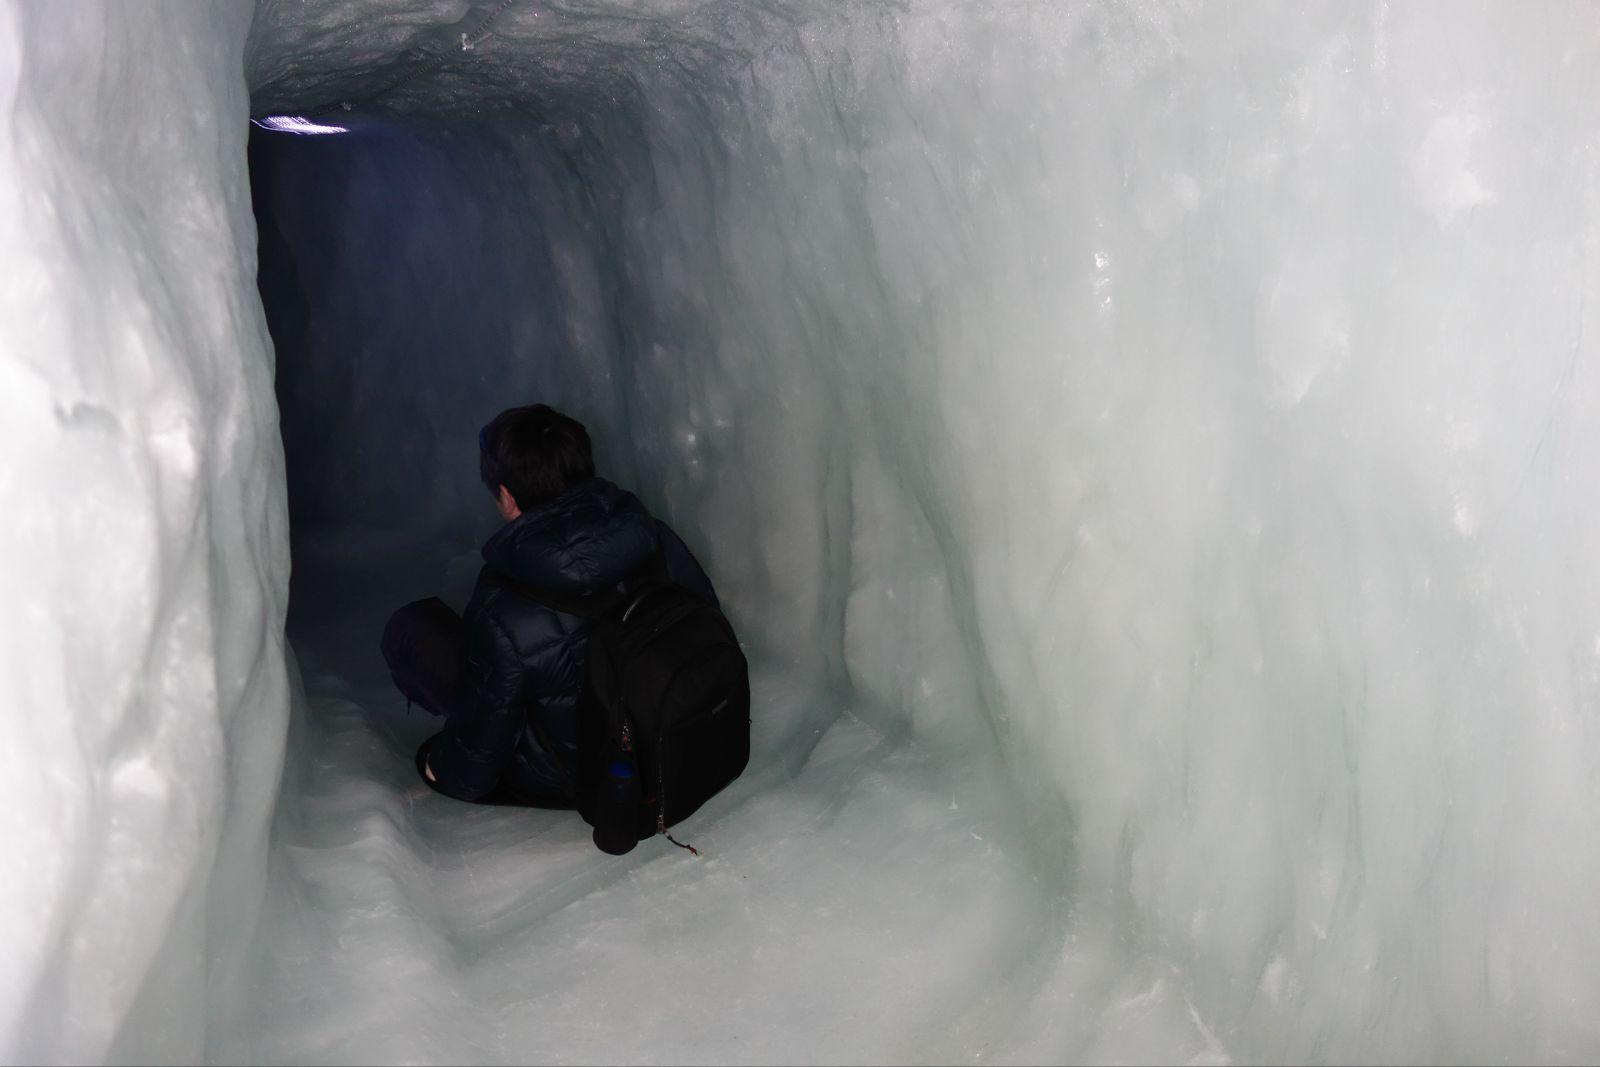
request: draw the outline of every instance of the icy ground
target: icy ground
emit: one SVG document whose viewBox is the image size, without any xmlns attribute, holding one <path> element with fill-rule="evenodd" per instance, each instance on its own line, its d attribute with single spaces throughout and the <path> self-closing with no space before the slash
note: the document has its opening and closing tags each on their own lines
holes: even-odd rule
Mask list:
<svg viewBox="0 0 1600 1067">
<path fill-rule="evenodd" d="M 699 860 L 657 839 L 618 859 L 597 852 L 577 815 L 464 806 L 419 784 L 410 756 L 437 721 L 403 706 L 375 649 L 374 633 L 407 582 L 464 603 L 476 554 L 445 560 L 438 548 L 367 528 L 317 531 L 297 543 L 297 578 L 290 627 L 307 698 L 292 727 L 292 754 L 275 836 L 279 846 L 251 984 L 252 1021 L 213 1053 L 221 1062 L 332 1063 L 706 1062 L 710 1063 L 1079 1061 L 1226 1063 L 1231 1059 L 1199 1015 L 1184 977 L 1159 957 L 1134 958 L 1069 913 L 1031 864 L 1028 847 L 993 809 L 995 767 L 934 759 L 905 736 L 891 736 L 768 661 L 754 664 L 756 748 L 768 756 L 691 822 Z M 777 737 L 780 723 L 829 722 Z"/>
<path fill-rule="evenodd" d="M 993 788 L 974 767 L 939 766 L 913 746 L 873 728 L 767 662 L 755 666 L 757 749 L 769 755 L 691 823 L 699 860 L 657 839 L 618 859 L 596 852 L 576 814 L 476 808 L 436 795 L 417 782 L 410 754 L 438 724 L 419 710 L 407 716 L 374 646 L 407 559 L 426 559 L 426 550 L 371 531 L 339 530 L 300 541 L 290 629 L 306 688 L 276 833 L 281 849 L 263 928 L 264 974 L 254 1026 L 220 1053 L 243 1062 L 764 1062 L 947 1061 L 1016 1051 L 993 1024 L 1021 973 L 1041 967 L 1062 935 L 1057 908 L 1021 859 L 1026 853 L 990 811 Z M 779 741 L 776 724 L 814 719 L 824 707 L 832 723 Z"/>
</svg>

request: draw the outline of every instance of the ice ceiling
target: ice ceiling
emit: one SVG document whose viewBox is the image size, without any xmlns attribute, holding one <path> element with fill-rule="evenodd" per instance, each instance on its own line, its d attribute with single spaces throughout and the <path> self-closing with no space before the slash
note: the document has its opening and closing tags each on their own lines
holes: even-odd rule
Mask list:
<svg viewBox="0 0 1600 1067">
<path fill-rule="evenodd" d="M 446 115 L 457 119 L 476 115 L 539 114 L 556 100 L 582 95 L 585 106 L 598 109 L 614 104 L 617 92 L 640 88 L 641 79 L 670 70 L 706 91 L 748 75 L 752 58 L 801 32 L 807 24 L 830 25 L 842 13 L 812 2 L 731 3 L 682 0 L 657 5 L 622 2 L 551 4 L 535 0 L 380 2 L 260 0 L 246 59 L 254 112 L 297 111 L 374 104 L 394 113 Z M 875 21 L 904 12 L 891 5 L 867 5 L 865 13 Z"/>
<path fill-rule="evenodd" d="M 12 873 L 0 883 L 0 1056 L 17 1060 L 418 1061 L 1593 1061 L 1600 1049 L 1600 419 L 1600 347 L 1588 296 L 1600 290 L 1600 27 L 1587 4 L 1051 2 L 533 3 L 174 0 L 146 5 L 26 4 L 0 9 L 0 494 L 0 602 L 13 608 L 0 656 L 13 736 L 2 750 Z M 642 848 L 621 861 L 594 853 L 576 821 L 461 806 L 415 788 L 408 754 L 427 730 L 389 691 L 372 647 L 386 608 L 432 591 L 459 598 L 492 515 L 473 477 L 476 427 L 499 407 L 533 398 L 570 409 L 594 430 L 603 469 L 676 525 L 707 564 L 752 652 L 758 701 L 752 771 L 691 825 L 706 860 Z M 281 113 L 347 128 L 335 137 L 256 132 L 245 120 Z"/>
</svg>

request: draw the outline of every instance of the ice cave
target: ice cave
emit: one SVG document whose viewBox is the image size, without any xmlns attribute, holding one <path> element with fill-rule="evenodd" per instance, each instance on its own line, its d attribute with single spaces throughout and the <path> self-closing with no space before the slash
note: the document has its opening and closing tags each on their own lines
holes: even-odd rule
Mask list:
<svg viewBox="0 0 1600 1067">
<path fill-rule="evenodd" d="M 0 1058 L 6 1062 L 431 1063 L 606 1062 L 1594 1062 L 1600 1040 L 1600 323 L 1600 10 L 1587 2 L 1150 0 L 15 0 L 0 5 L 0 683 L 6 714 Z M 588 424 L 601 470 L 678 528 L 713 575 L 752 664 L 754 753 L 747 773 L 686 824 L 704 855 L 653 845 L 608 857 L 572 814 L 465 805 L 421 787 L 410 754 L 433 726 L 390 687 L 376 644 L 387 611 L 417 596 L 465 597 L 498 519 L 476 476 L 477 428 L 502 407 L 542 400 Z"/>
</svg>

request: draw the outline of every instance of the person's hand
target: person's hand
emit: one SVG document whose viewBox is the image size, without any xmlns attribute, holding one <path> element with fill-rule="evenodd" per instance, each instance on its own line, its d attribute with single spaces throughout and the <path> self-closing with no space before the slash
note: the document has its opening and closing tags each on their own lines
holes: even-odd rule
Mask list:
<svg viewBox="0 0 1600 1067">
<path fill-rule="evenodd" d="M 436 782 L 437 780 L 431 769 L 431 765 L 426 761 L 424 763 L 424 774 L 429 782 Z"/>
</svg>

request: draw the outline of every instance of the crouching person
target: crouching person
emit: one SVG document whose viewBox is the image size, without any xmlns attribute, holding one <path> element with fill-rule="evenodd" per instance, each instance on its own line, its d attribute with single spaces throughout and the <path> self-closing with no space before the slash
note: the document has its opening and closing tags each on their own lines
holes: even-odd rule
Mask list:
<svg viewBox="0 0 1600 1067">
<path fill-rule="evenodd" d="M 484 564 L 464 616 L 459 619 L 438 600 L 420 601 L 398 611 L 384 633 L 383 650 L 397 684 L 408 698 L 447 718 L 443 730 L 424 744 L 417 757 L 418 770 L 434 790 L 468 802 L 572 808 L 577 798 L 580 715 L 584 699 L 590 621 L 580 607 L 622 593 L 642 573 L 654 573 L 716 605 L 712 584 L 680 538 L 665 524 L 653 519 L 636 497 L 596 475 L 589 435 L 581 423 L 542 404 L 503 411 L 480 432 L 480 475 L 505 523 L 483 546 Z"/>
</svg>

